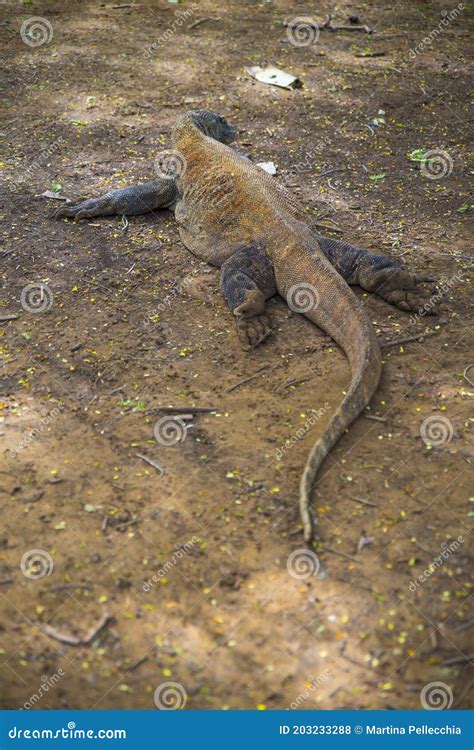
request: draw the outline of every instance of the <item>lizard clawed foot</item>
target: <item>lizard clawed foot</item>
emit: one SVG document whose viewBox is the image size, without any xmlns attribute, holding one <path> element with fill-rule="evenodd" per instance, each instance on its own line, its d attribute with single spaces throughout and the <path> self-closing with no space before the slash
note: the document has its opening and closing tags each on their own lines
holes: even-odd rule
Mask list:
<svg viewBox="0 0 474 750">
<path fill-rule="evenodd" d="M 95 218 L 93 217 L 108 215 L 115 213 L 115 212 L 110 206 L 108 201 L 104 197 L 89 199 L 77 204 L 61 206 L 54 214 L 54 218 L 58 219 L 66 217 L 77 220 Z"/>
<path fill-rule="evenodd" d="M 265 296 L 258 290 L 246 290 L 245 301 L 234 310 L 234 314 L 237 319 L 236 323 L 237 333 L 244 350 L 248 350 L 259 345 L 271 334 L 270 320 L 265 314 Z"/>
<path fill-rule="evenodd" d="M 406 312 L 423 312 L 423 315 L 437 315 L 443 309 L 439 304 L 443 296 L 437 290 L 432 277 L 411 273 L 403 269 L 390 269 L 390 273 L 376 291 L 384 300 Z M 426 289 L 421 286 L 427 284 Z"/>
</svg>

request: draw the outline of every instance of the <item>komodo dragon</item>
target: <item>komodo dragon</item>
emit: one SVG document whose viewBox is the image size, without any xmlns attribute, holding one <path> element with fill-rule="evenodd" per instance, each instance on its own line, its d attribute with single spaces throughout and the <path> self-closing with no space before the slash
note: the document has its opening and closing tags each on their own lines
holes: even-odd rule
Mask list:
<svg viewBox="0 0 474 750">
<path fill-rule="evenodd" d="M 175 175 L 109 193 L 103 197 L 60 208 L 56 215 L 81 219 L 100 215 L 123 214 L 133 215 L 176 204 L 175 213 L 182 241 L 191 252 L 208 263 L 221 267 L 221 288 L 236 319 L 239 338 L 248 347 L 259 343 L 271 332 L 264 302 L 278 291 L 292 309 L 301 312 L 336 341 L 349 359 L 352 375 L 350 386 L 325 431 L 310 451 L 300 483 L 300 509 L 306 543 L 313 537 L 313 523 L 309 508 L 310 494 L 319 469 L 330 450 L 369 402 L 378 384 L 381 372 L 381 356 L 375 332 L 364 309 L 348 285 L 356 284 L 407 311 L 421 308 L 428 297 L 418 285 L 432 279 L 411 273 L 391 259 L 356 248 L 344 242 L 319 236 L 307 223 L 307 215 L 291 194 L 271 176 L 226 145 L 233 141 L 236 133 L 223 118 L 205 110 L 188 111 L 178 118 L 172 132 L 173 156 L 177 161 Z"/>
</svg>

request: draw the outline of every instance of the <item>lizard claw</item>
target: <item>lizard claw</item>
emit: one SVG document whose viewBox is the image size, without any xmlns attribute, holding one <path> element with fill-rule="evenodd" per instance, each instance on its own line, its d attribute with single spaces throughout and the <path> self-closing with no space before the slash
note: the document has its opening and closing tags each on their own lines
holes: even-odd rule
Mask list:
<svg viewBox="0 0 474 750">
<path fill-rule="evenodd" d="M 420 274 L 411 273 L 403 269 L 396 269 L 386 277 L 383 284 L 377 289 L 377 294 L 389 303 L 406 312 L 416 312 L 425 315 L 437 315 L 440 310 L 439 304 L 443 295 L 437 290 L 432 277 Z M 422 284 L 429 284 L 427 288 L 422 288 Z"/>
<path fill-rule="evenodd" d="M 259 289 L 245 291 L 245 300 L 233 311 L 237 319 L 236 325 L 238 337 L 245 351 L 258 345 L 266 339 L 271 333 L 271 328 L 269 319 L 265 314 L 265 297 Z"/>
<path fill-rule="evenodd" d="M 251 318 L 241 318 L 237 320 L 236 325 L 238 336 L 244 350 L 247 351 L 257 346 L 265 340 L 272 333 L 269 318 L 265 315 L 257 315 Z"/>
<path fill-rule="evenodd" d="M 98 216 L 103 216 L 114 212 L 111 211 L 107 201 L 103 198 L 92 198 L 79 203 L 78 204 L 61 206 L 54 214 L 54 218 L 58 219 L 67 217 L 68 218 L 74 218 L 75 220 L 88 219 Z"/>
</svg>

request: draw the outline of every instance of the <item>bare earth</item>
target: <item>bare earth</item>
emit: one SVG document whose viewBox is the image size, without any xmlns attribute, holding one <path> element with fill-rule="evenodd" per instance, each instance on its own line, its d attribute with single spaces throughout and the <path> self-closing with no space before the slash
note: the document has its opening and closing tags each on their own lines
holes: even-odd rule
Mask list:
<svg viewBox="0 0 474 750">
<path fill-rule="evenodd" d="M 2 5 L 3 73 L 3 161 L 0 335 L 1 357 L 0 703 L 3 708 L 155 708 L 154 689 L 169 681 L 185 708 L 419 708 L 423 687 L 441 681 L 446 702 L 459 709 L 470 706 L 473 613 L 470 609 L 469 528 L 474 509 L 472 406 L 474 391 L 472 244 L 469 240 L 468 152 L 468 11 L 461 12 L 415 55 L 409 55 L 440 23 L 445 2 L 338 5 L 332 23 L 344 23 L 353 12 L 377 34 L 322 31 L 311 46 L 290 45 L 282 21 L 313 9 L 294 2 L 161 2 L 11 2 Z M 403 260 L 412 268 L 445 280 L 447 310 L 442 317 L 413 318 L 366 294 L 364 299 L 382 343 L 430 332 L 424 340 L 394 345 L 385 350 L 383 380 L 366 418 L 360 418 L 327 461 L 314 494 L 319 537 L 312 556 L 303 546 L 297 503 L 299 478 L 307 454 L 349 382 L 348 363 L 331 340 L 277 299 L 270 306 L 275 334 L 258 349 L 245 353 L 239 346 L 230 313 L 218 290 L 218 272 L 200 263 L 180 244 L 171 212 L 132 218 L 126 232 L 119 217 L 76 223 L 51 219 L 58 202 L 41 196 L 53 187 L 72 200 L 154 177 L 153 164 L 178 113 L 191 108 L 206 108 L 223 114 L 239 131 L 238 149 L 258 161 L 275 161 L 279 176 L 326 225 L 339 228 L 344 239 Z M 291 92 L 254 81 L 244 66 L 274 64 L 300 77 L 304 87 Z M 180 442 L 153 437 L 160 406 L 215 408 L 164 426 L 179 432 Z M 21 24 L 34 15 L 50 21 L 53 38 L 36 48 L 21 40 Z M 407 155 L 418 149 L 441 151 L 445 175 L 431 178 Z M 44 285 L 37 312 L 22 292 L 29 284 Z M 136 454 L 160 465 L 164 475 Z M 319 6 L 320 21 L 331 7 Z"/>
</svg>

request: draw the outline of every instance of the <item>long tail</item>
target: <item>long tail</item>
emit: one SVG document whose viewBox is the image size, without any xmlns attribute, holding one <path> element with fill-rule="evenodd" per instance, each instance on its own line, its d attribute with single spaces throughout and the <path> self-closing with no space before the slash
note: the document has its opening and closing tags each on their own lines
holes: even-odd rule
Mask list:
<svg viewBox="0 0 474 750">
<path fill-rule="evenodd" d="M 321 320 L 315 321 L 329 333 L 344 350 L 350 362 L 352 374 L 350 387 L 342 402 L 333 416 L 325 432 L 313 447 L 307 460 L 300 484 L 300 511 L 304 529 L 304 540 L 309 543 L 313 536 L 313 524 L 309 509 L 310 497 L 318 471 L 329 452 L 351 424 L 368 404 L 377 387 L 381 372 L 380 351 L 374 330 L 364 310 L 350 305 L 350 332 L 334 329 L 332 325 L 322 325 Z M 353 293 L 348 290 L 352 298 Z"/>
</svg>

